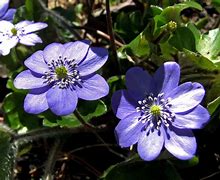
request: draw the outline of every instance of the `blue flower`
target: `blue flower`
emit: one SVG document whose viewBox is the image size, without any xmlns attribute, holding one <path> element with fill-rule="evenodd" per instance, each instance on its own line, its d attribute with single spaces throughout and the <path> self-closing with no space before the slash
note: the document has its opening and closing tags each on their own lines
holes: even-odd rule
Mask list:
<svg viewBox="0 0 220 180">
<path fill-rule="evenodd" d="M 4 55 L 4 56 L 10 53 L 10 49 L 14 47 L 19 43 L 29 46 L 33 46 L 37 43 L 42 43 L 42 41 L 40 37 L 34 33 L 33 32 L 43 29 L 47 27 L 47 24 L 45 23 L 39 22 L 35 23 L 31 21 L 22 21 L 14 25 L 11 22 L 7 21 L 0 21 L 0 54 Z"/>
<path fill-rule="evenodd" d="M 1 0 L 0 3 L 0 20 L 12 21 L 15 13 L 16 11 L 16 9 L 8 9 L 10 0 Z"/>
<path fill-rule="evenodd" d="M 27 95 L 24 101 L 24 108 L 26 112 L 36 114 L 43 112 L 49 108 L 51 111 L 57 115 L 67 115 L 73 112 L 77 106 L 78 98 L 86 100 L 96 100 L 107 95 L 109 91 L 109 87 L 106 81 L 99 75 L 94 72 L 102 67 L 107 60 L 108 56 L 108 53 L 106 49 L 97 47 L 90 47 L 89 41 L 76 41 L 64 44 L 56 43 L 49 44 L 43 51 L 37 51 L 23 63 L 30 69 L 22 72 L 15 78 L 14 83 L 15 87 L 19 89 L 29 89 L 30 91 Z"/>
<path fill-rule="evenodd" d="M 174 62 L 167 62 L 162 65 L 153 76 L 150 75 L 145 71 L 142 68 L 136 67 L 129 69 L 126 74 L 126 82 L 127 90 L 119 90 L 114 93 L 112 99 L 112 107 L 117 117 L 121 120 L 115 129 L 119 144 L 122 147 L 129 147 L 137 143 L 137 150 L 141 158 L 148 161 L 152 160 L 158 157 L 163 147 L 176 157 L 183 160 L 192 158 L 196 151 L 196 140 L 191 129 L 202 128 L 208 121 L 210 116 L 207 110 L 200 105 L 205 93 L 203 86 L 198 83 L 187 82 L 180 85 L 178 85 L 180 76 L 180 68 L 178 64 Z"/>
</svg>

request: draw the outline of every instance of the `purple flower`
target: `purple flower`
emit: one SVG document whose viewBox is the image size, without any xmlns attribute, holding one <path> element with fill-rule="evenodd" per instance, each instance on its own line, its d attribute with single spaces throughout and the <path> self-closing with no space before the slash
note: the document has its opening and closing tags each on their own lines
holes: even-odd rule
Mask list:
<svg viewBox="0 0 220 180">
<path fill-rule="evenodd" d="M 12 21 L 15 13 L 16 11 L 16 9 L 8 9 L 10 0 L 1 0 L 0 3 L 0 20 Z"/>
<path fill-rule="evenodd" d="M 5 55 L 9 54 L 10 53 L 10 49 L 14 47 L 19 43 L 29 46 L 33 46 L 37 43 L 42 43 L 42 41 L 40 37 L 34 33 L 33 32 L 43 29 L 47 27 L 47 24 L 45 23 L 39 22 L 35 23 L 31 21 L 22 21 L 14 25 L 11 22 L 7 21 L 0 21 L 0 54 Z"/>
<path fill-rule="evenodd" d="M 23 63 L 30 69 L 22 72 L 15 78 L 14 83 L 15 87 L 19 89 L 29 89 L 30 91 L 27 95 L 24 101 L 24 108 L 26 112 L 36 114 L 43 112 L 49 108 L 51 111 L 57 115 L 67 115 L 73 112 L 75 109 L 79 98 L 86 100 L 96 100 L 107 95 L 109 91 L 109 87 L 106 81 L 99 75 L 94 72 L 101 68 L 107 60 L 108 56 L 108 53 L 106 49 L 97 47 L 90 47 L 89 41 L 77 41 L 64 44 L 56 43 L 49 44 L 43 51 L 37 51 Z"/>
<path fill-rule="evenodd" d="M 127 90 L 119 90 L 114 93 L 112 99 L 112 107 L 117 117 L 121 120 L 115 129 L 119 144 L 122 147 L 128 147 L 137 143 L 137 150 L 141 158 L 148 161 L 155 159 L 160 153 L 163 147 L 176 157 L 183 160 L 192 158 L 196 151 L 196 140 L 191 129 L 202 128 L 208 121 L 210 116 L 207 110 L 200 105 L 205 93 L 203 86 L 198 83 L 187 82 L 180 85 L 178 85 L 180 76 L 180 68 L 178 64 L 174 62 L 167 62 L 160 67 L 153 76 L 150 75 L 145 71 L 142 68 L 136 67 L 129 69 L 126 74 L 126 82 Z"/>
</svg>

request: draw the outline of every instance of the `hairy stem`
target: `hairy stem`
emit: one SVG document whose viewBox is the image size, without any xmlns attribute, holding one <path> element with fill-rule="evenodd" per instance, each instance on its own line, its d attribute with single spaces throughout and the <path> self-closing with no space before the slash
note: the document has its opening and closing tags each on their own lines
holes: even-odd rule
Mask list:
<svg viewBox="0 0 220 180">
<path fill-rule="evenodd" d="M 85 132 L 91 132 L 91 130 L 87 128 L 80 126 L 81 127 L 68 128 L 54 127 L 46 128 L 42 128 L 30 131 L 26 133 L 22 134 L 17 134 L 13 135 L 12 140 L 12 141 L 25 140 L 35 140 L 41 138 L 50 137 L 54 137 L 66 134 L 75 134 Z M 103 128 L 103 126 L 102 126 L 98 128 L 98 130 L 102 130 Z"/>
<path fill-rule="evenodd" d="M 61 139 L 57 138 L 59 139 L 56 139 L 54 144 L 49 153 L 49 156 L 46 163 L 45 168 L 43 179 L 46 180 L 53 180 L 54 178 L 53 172 L 56 161 L 57 158 L 56 158 L 59 151 L 63 143 L 62 144 Z"/>
</svg>

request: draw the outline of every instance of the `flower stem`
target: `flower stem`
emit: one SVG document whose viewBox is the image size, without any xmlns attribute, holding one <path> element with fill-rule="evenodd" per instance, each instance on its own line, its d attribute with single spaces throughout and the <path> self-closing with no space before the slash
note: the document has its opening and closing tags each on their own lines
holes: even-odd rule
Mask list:
<svg viewBox="0 0 220 180">
<path fill-rule="evenodd" d="M 98 126 L 98 128 L 94 126 L 91 124 L 87 123 L 77 110 L 75 110 L 74 113 L 75 115 L 82 124 L 83 125 L 87 128 L 84 129 L 89 129 L 97 138 L 100 142 L 104 144 L 105 146 L 109 151 L 110 152 L 120 157 L 125 159 L 125 157 L 121 154 L 115 151 L 107 145 L 107 144 L 104 140 L 97 132 L 97 131 L 99 128 Z"/>
<path fill-rule="evenodd" d="M 88 128 L 94 128 L 96 127 L 91 124 L 85 121 L 83 117 L 81 115 L 77 109 L 76 111 L 75 109 L 74 114 L 80 122 L 80 123 Z"/>
</svg>

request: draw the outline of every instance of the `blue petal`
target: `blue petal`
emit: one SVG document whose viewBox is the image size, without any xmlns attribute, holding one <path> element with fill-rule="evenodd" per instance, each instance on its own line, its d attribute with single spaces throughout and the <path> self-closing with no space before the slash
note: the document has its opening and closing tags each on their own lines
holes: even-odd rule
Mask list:
<svg viewBox="0 0 220 180">
<path fill-rule="evenodd" d="M 46 97 L 47 89 L 48 91 L 49 87 L 44 87 L 46 88 L 35 89 L 30 92 L 25 98 L 24 103 L 24 110 L 29 113 L 34 114 L 38 114 L 48 109 L 49 108 Z"/>
<path fill-rule="evenodd" d="M 76 92 L 69 89 L 62 89 L 57 86 L 58 87 L 52 88 L 47 92 L 46 96 L 49 107 L 54 114 L 62 116 L 65 115 L 71 114 L 75 110 L 78 100 L 76 93 Z"/>
<path fill-rule="evenodd" d="M 90 44 L 90 42 L 86 40 L 81 40 L 83 41 L 77 41 L 73 42 L 67 46 L 65 47 L 67 47 L 64 53 L 63 52 L 63 57 L 65 57 L 69 60 L 70 60 L 74 59 L 76 64 L 80 63 L 80 61 L 82 61 L 85 57 L 87 54 Z"/>
<path fill-rule="evenodd" d="M 0 3 L 0 17 L 4 15 L 6 12 L 8 8 L 9 4 L 9 1 L 11 0 L 1 0 Z"/>
<path fill-rule="evenodd" d="M 14 86 L 18 89 L 33 89 L 43 87 L 47 85 L 44 83 L 45 79 L 35 76 L 33 74 L 30 70 L 26 70 L 18 74 L 14 81 Z"/>
<path fill-rule="evenodd" d="M 153 77 L 155 82 L 156 82 L 156 89 L 155 94 L 164 93 L 169 92 L 178 86 L 180 75 L 180 68 L 178 64 L 174 62 L 167 62 L 160 66 L 160 67 L 156 72 Z"/>
<path fill-rule="evenodd" d="M 194 83 L 188 82 L 183 84 L 182 84 L 176 88 L 168 94 L 165 94 L 165 98 L 171 98 L 170 104 L 172 105 L 170 109 L 173 113 L 185 112 L 192 109 L 198 105 L 202 100 L 204 96 L 205 92 L 205 91 L 202 85 L 198 83 Z"/>
<path fill-rule="evenodd" d="M 183 113 L 176 113 L 175 116 L 175 121 L 171 124 L 178 128 L 196 129 L 199 129 L 204 127 L 208 122 L 210 118 L 209 112 L 205 108 L 200 105 L 198 105 L 198 106 L 191 110 Z"/>
<path fill-rule="evenodd" d="M 82 99 L 87 100 L 96 100 L 101 98 L 105 96 L 109 93 L 109 87 L 107 83 L 103 77 L 97 74 L 89 76 L 86 77 L 83 77 L 82 82 L 84 83 L 80 83 L 80 86 L 76 86 L 76 88 L 77 96 Z"/>
<path fill-rule="evenodd" d="M 128 92 L 127 90 L 118 90 L 120 91 L 116 91 L 113 95 L 111 101 L 112 108 L 114 112 L 119 119 L 123 119 L 130 114 L 136 112 L 137 103 L 131 96 Z"/>
<path fill-rule="evenodd" d="M 44 57 L 44 58 L 47 63 L 51 63 L 52 59 L 53 60 L 57 61 L 56 60 L 60 58 L 58 57 L 63 57 L 63 53 L 65 50 L 64 46 L 62 44 L 58 43 L 52 43 L 45 47 L 44 51 L 43 49 Z"/>
<path fill-rule="evenodd" d="M 79 67 L 77 68 L 79 71 L 81 76 L 89 75 L 89 74 L 93 73 L 102 67 L 107 60 L 108 58 L 108 51 L 104 48 L 95 47 L 91 47 L 89 50 L 87 55 L 84 60 L 80 62 Z"/>
<path fill-rule="evenodd" d="M 140 135 L 141 135 L 141 129 L 143 128 L 144 124 L 139 121 L 138 118 L 140 117 L 140 113 L 135 112 L 135 113 L 129 115 L 120 121 L 116 127 L 115 130 L 119 145 L 122 147 L 129 147 L 134 144 L 137 143 L 138 140 Z"/>
<path fill-rule="evenodd" d="M 48 66 L 45 62 L 44 60 L 43 51 L 39 50 L 41 51 L 38 51 L 33 54 L 27 59 L 24 62 L 25 66 L 27 67 L 31 70 L 37 73 L 43 74 L 48 71 L 49 71 Z"/>
<path fill-rule="evenodd" d="M 197 145 L 196 140 L 191 130 L 187 129 L 178 129 L 173 127 L 172 130 L 167 129 L 168 136 L 169 137 L 165 136 L 165 148 L 172 154 L 176 157 L 182 160 L 184 160 L 191 159 L 194 155 L 196 151 Z"/>
<path fill-rule="evenodd" d="M 145 96 L 146 95 L 152 93 L 154 90 L 154 83 L 152 78 L 149 74 L 148 72 L 144 71 L 145 70 L 139 67 L 132 67 L 134 68 L 130 68 L 126 73 L 126 85 L 128 89 L 137 101 L 138 100 L 142 100 Z"/>
<path fill-rule="evenodd" d="M 8 21 L 12 21 L 14 17 L 15 12 L 16 14 L 16 9 L 8 9 L 8 11 L 4 14 L 5 15 L 0 18 L 0 19 Z"/>
<path fill-rule="evenodd" d="M 138 143 L 138 153 L 143 160 L 149 161 L 153 160 L 158 157 L 163 147 L 164 143 L 164 134 L 160 132 L 160 134 L 157 130 L 153 130 L 155 131 L 149 133 L 149 135 L 148 136 L 146 131 L 144 131 L 142 132 L 139 138 Z"/>
</svg>

